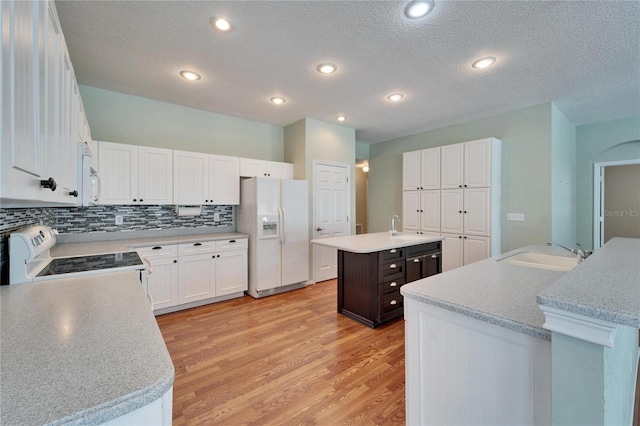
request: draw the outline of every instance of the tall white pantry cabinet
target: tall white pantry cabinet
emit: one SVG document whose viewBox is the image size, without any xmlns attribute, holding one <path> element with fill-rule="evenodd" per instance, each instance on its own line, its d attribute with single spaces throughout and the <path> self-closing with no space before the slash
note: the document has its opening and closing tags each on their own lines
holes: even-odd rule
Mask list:
<svg viewBox="0 0 640 426">
<path fill-rule="evenodd" d="M 453 269 L 500 253 L 500 217 L 501 141 L 494 138 L 488 138 L 403 153 L 403 231 L 421 234 L 439 235 L 443 237 L 443 271 Z"/>
</svg>

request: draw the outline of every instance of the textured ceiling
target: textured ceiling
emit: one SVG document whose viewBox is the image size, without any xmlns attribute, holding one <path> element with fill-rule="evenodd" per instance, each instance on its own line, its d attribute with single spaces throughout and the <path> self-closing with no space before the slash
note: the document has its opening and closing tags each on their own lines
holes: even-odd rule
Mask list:
<svg viewBox="0 0 640 426">
<path fill-rule="evenodd" d="M 357 141 L 374 143 L 551 101 L 576 125 L 640 114 L 640 1 L 437 1 L 434 11 L 424 20 L 410 21 L 402 14 L 406 2 L 384 1 L 61 1 L 55 2 L 79 83 L 238 117 L 285 126 L 306 116 L 336 124 L 335 116 L 343 114 L 349 118 L 343 125 L 356 129 Z M 210 18 L 219 14 L 231 17 L 235 27 L 230 33 L 222 33 L 211 28 Z M 469 67 L 475 59 L 488 55 L 497 57 L 496 65 L 482 71 Z M 339 71 L 331 75 L 320 75 L 314 68 L 323 61 L 336 63 Z M 204 78 L 191 84 L 177 75 L 183 68 L 198 71 Z M 395 105 L 385 100 L 391 92 L 404 92 L 406 97 Z M 278 107 L 268 102 L 272 96 L 284 96 L 288 102 Z"/>
</svg>

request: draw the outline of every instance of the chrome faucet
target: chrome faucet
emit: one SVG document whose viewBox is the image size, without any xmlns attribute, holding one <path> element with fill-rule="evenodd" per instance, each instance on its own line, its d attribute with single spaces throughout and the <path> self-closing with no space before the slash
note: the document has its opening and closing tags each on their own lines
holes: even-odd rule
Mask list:
<svg viewBox="0 0 640 426">
<path fill-rule="evenodd" d="M 583 261 L 585 259 L 590 256 L 593 252 L 592 250 L 584 250 L 580 244 L 576 242 L 576 244 L 578 248 L 574 248 L 572 249 L 551 241 L 547 242 L 547 246 L 550 246 L 555 245 L 564 249 L 572 253 L 577 255 L 578 261 L 579 262 Z"/>
<path fill-rule="evenodd" d="M 391 235 L 395 235 L 397 234 L 397 230 L 395 228 L 395 221 L 396 217 L 399 223 L 400 221 L 400 219 L 398 215 L 393 215 L 391 219 L 391 229 L 390 233 Z"/>
</svg>

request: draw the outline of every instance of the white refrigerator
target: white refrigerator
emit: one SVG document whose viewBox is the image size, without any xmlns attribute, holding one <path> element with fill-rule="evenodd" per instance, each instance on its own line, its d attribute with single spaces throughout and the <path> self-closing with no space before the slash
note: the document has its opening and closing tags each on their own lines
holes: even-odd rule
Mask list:
<svg viewBox="0 0 640 426">
<path fill-rule="evenodd" d="M 308 184 L 307 180 L 283 180 L 267 178 L 250 178 L 241 181 L 240 204 L 237 215 L 237 231 L 249 235 L 249 281 L 247 293 L 256 298 L 275 294 L 304 286 L 309 278 L 309 233 Z"/>
</svg>

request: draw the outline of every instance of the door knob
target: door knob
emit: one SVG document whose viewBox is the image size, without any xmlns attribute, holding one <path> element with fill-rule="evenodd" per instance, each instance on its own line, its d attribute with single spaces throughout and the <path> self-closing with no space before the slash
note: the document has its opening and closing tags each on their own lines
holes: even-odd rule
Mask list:
<svg viewBox="0 0 640 426">
<path fill-rule="evenodd" d="M 317 227 L 316 230 L 318 232 L 326 230 L 324 229 L 326 228 Z"/>
</svg>

